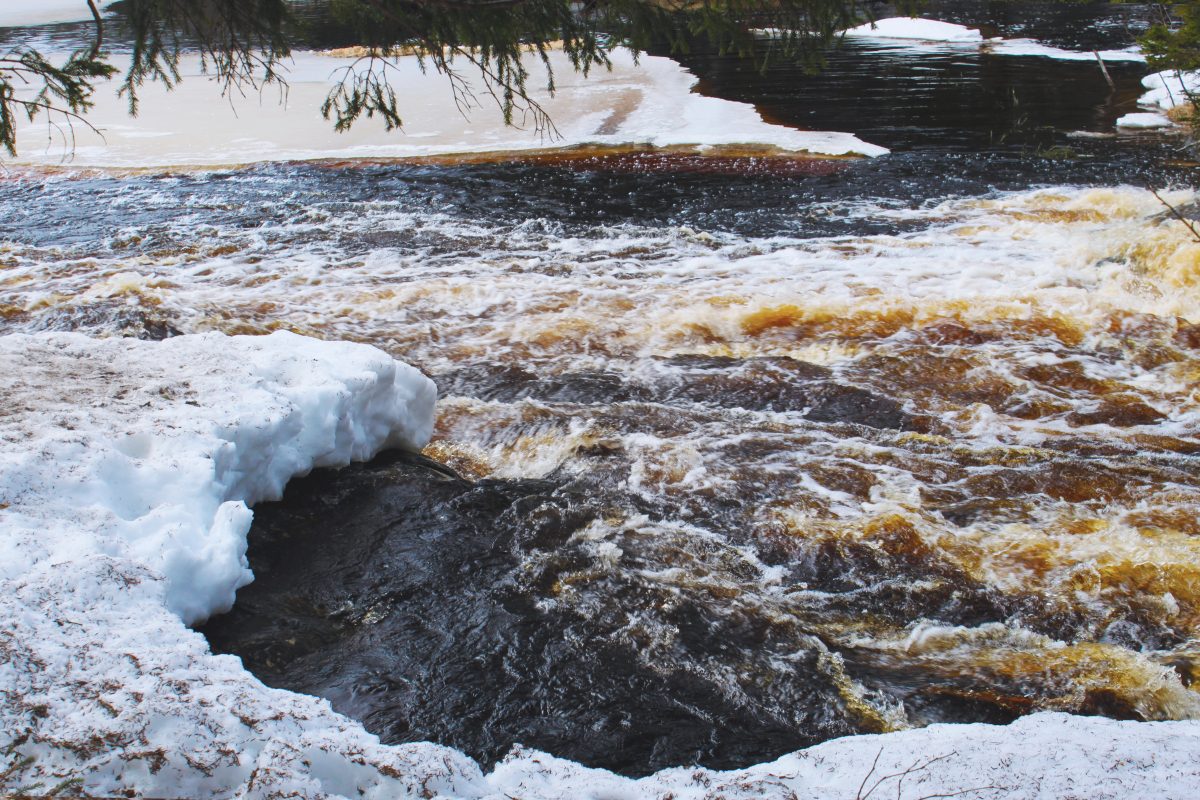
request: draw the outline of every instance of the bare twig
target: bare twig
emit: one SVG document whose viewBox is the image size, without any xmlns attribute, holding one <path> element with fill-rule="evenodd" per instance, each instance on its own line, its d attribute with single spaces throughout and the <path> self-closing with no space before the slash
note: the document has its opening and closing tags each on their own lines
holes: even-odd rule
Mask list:
<svg viewBox="0 0 1200 800">
<path fill-rule="evenodd" d="M 1200 243 L 1200 231 L 1197 227 L 1196 222 L 1187 218 L 1175 207 L 1162 197 L 1154 187 L 1148 186 L 1147 188 L 1160 203 L 1167 208 L 1170 213 L 1187 228 L 1196 242 Z"/>
<path fill-rule="evenodd" d="M 905 778 L 928 769 L 934 764 L 957 755 L 956 751 L 923 760 L 919 758 L 904 770 L 880 776 L 864 793 L 868 782 L 876 770 L 880 758 L 883 752 L 881 748 L 855 795 L 855 800 L 866 800 L 887 781 L 895 779 L 897 800 L 901 798 L 903 782 Z M 948 792 L 923 795 L 915 800 L 935 800 L 939 798 L 957 797 L 969 794 L 1002 788 L 995 785 L 987 785 Z"/>
</svg>

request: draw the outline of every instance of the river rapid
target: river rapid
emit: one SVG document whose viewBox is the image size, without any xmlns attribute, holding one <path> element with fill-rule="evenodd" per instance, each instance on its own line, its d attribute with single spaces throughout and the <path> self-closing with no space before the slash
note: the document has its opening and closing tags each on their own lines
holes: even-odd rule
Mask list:
<svg viewBox="0 0 1200 800">
<path fill-rule="evenodd" d="M 946 722 L 1005 722 L 1044 709 L 1148 720 L 1200 718 L 1200 523 L 1200 242 L 1152 192 L 1194 215 L 1193 166 L 1171 136 L 1112 136 L 1112 120 L 1130 109 L 1144 66 L 1110 65 L 1119 90 L 1109 93 L 1094 63 L 854 43 L 827 74 L 748 73 L 714 53 L 688 59 L 707 93 L 751 102 L 775 122 L 851 132 L 895 151 L 878 159 L 800 159 L 747 151 L 579 150 L 458 162 L 312 162 L 182 171 L 13 168 L 0 179 L 0 332 L 69 329 L 154 338 L 189 332 L 263 333 L 278 329 L 371 343 L 427 372 L 441 390 L 436 436 L 422 456 L 399 455 L 294 482 L 282 503 L 258 507 L 248 555 L 257 580 L 204 629 L 215 649 L 235 653 L 268 684 L 321 695 L 389 741 L 437 740 L 490 762 L 517 742 L 632 775 L 692 762 L 721 768 L 754 763 L 835 736 Z M 966 113 L 962 98 L 1005 98 Z"/>
</svg>

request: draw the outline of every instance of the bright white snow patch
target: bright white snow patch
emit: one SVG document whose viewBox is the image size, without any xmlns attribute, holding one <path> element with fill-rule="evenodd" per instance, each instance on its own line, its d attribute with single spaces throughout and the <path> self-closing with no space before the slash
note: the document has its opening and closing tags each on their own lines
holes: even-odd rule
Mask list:
<svg viewBox="0 0 1200 800">
<path fill-rule="evenodd" d="M 934 20 L 906 17 L 893 17 L 879 20 L 846 30 L 843 35 L 850 37 L 858 37 L 892 39 L 908 39 L 924 41 L 949 42 L 980 42 L 984 39 L 978 30 L 955 24 Z"/>
<path fill-rule="evenodd" d="M 1171 70 L 1150 74 L 1143 78 L 1142 85 L 1148 90 L 1139 99 L 1139 105 L 1146 108 L 1164 110 L 1169 110 L 1182 104 L 1190 102 L 1189 97 L 1200 92 L 1200 73 L 1175 71 Z"/>
<path fill-rule="evenodd" d="M 1039 57 L 1070 61 L 1094 61 L 1098 55 L 1103 61 L 1122 61 L 1145 62 L 1145 57 L 1137 46 L 1116 50 L 1088 51 L 1072 51 L 1044 44 L 1031 39 L 1014 39 L 1008 40 L 995 38 L 987 40 L 985 44 L 991 52 L 1000 55 L 1012 56 Z"/>
<path fill-rule="evenodd" d="M 93 16 L 85 0 L 3 0 L 0 4 L 0 28 L 15 27 L 88 20 Z M 102 0 L 96 4 L 101 9 L 112 4 L 116 0 Z"/>
<path fill-rule="evenodd" d="M 1136 129 L 1147 129 L 1169 127 L 1174 124 L 1170 119 L 1160 114 L 1151 112 L 1129 113 L 1119 118 L 1115 123 L 1117 127 Z"/>
<path fill-rule="evenodd" d="M 667 58 L 642 55 L 636 64 L 629 50 L 612 52 L 613 70 L 594 68 L 588 78 L 576 73 L 561 50 L 549 53 L 558 89 L 553 97 L 538 87 L 541 65 L 529 63 L 531 92 L 549 113 L 561 138 L 541 135 L 527 127 L 504 126 L 500 111 L 488 101 L 464 116 L 456 106 L 449 82 L 442 76 L 424 71 L 415 57 L 398 57 L 387 75 L 392 84 L 402 88 L 400 108 L 404 130 L 387 132 L 380 120 L 362 119 L 348 132 L 339 135 L 319 111 L 337 72 L 355 63 L 353 58 L 337 58 L 310 52 L 296 54 L 287 74 L 289 86 L 285 104 L 272 88 L 261 97 L 230 101 L 220 97 L 219 87 L 202 75 L 198 58 L 186 58 L 180 66 L 185 79 L 172 93 L 150 84 L 142 90 L 139 117 L 129 118 L 126 101 L 104 87 L 93 96 L 97 104 L 86 116 L 104 135 L 99 136 L 76 125 L 72 164 L 84 166 L 230 165 L 260 161 L 336 158 L 397 158 L 596 145 L 698 146 L 763 145 L 794 153 L 882 155 L 888 151 L 845 133 L 798 130 L 765 122 L 752 105 L 703 96 L 693 91 L 698 79 L 679 64 Z M 64 160 L 64 141 L 52 139 L 47 148 L 47 125 L 41 118 L 18 129 L 22 163 L 56 164 Z M 477 85 L 479 97 L 489 96 Z M 469 65 L 461 65 L 470 79 Z"/>
<path fill-rule="evenodd" d="M 181 337 L 154 344 L 121 339 L 96 341 L 80 336 L 0 338 L 0 372 L 9 377 L 3 404 L 30 410 L 0 418 L 0 498 L 4 528 L 0 544 L 0 579 L 12 580 L 48 566 L 87 561 L 98 554 L 133 563 L 162 576 L 165 604 L 189 624 L 232 606 L 235 590 L 251 580 L 244 555 L 251 514 L 246 505 L 280 497 L 288 479 L 317 467 L 368 458 L 385 446 L 422 448 L 431 433 L 436 388 L 428 378 L 379 351 L 346 343 L 323 343 L 282 332 L 266 338 L 209 335 Z"/>
</svg>

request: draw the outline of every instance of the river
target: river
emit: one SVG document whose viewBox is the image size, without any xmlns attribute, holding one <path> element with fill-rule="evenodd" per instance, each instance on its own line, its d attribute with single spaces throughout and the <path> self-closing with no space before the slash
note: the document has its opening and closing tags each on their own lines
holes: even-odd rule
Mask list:
<svg viewBox="0 0 1200 800">
<path fill-rule="evenodd" d="M 517 742 L 635 776 L 673 765 L 746 766 L 831 737 L 946 722 L 1005 722 L 1045 708 L 1147 721 L 1200 717 L 1193 681 L 1200 666 L 1200 438 L 1200 244 L 1149 189 L 1192 214 L 1194 166 L 1170 134 L 1114 135 L 1113 120 L 1134 108 L 1144 64 L 1113 62 L 1111 93 L 1095 63 L 993 53 L 984 48 L 856 41 L 830 53 L 828 70 L 815 76 L 782 64 L 762 73 L 727 57 L 698 51 L 683 60 L 708 95 L 750 103 L 777 124 L 847 132 L 893 151 L 876 159 L 793 159 L 772 151 L 580 149 L 468 159 L 286 162 L 199 169 L 14 168 L 0 180 L 0 332 L 69 329 L 155 338 L 189 332 L 263 333 L 278 329 L 371 343 L 427 372 L 440 388 L 437 434 L 422 456 L 398 455 L 293 482 L 283 502 L 258 507 L 248 555 L 257 580 L 202 631 L 269 684 L 323 696 L 390 742 L 435 740 L 489 763 Z M 1124 46 L 1119 17 L 1080 34 L 1081 5 L 1053 14 L 980 4 L 954 18 L 1070 48 Z"/>
</svg>

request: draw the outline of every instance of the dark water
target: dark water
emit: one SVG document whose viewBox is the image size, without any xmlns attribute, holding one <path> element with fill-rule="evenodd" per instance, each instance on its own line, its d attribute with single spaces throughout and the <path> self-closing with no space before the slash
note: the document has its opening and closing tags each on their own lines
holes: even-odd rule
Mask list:
<svg viewBox="0 0 1200 800">
<path fill-rule="evenodd" d="M 769 120 L 805 129 L 847 131 L 893 150 L 933 149 L 1034 151 L 1073 143 L 1068 134 L 1080 132 L 1111 132 L 1117 117 L 1135 110 L 1146 66 L 1131 62 L 1109 62 L 1107 67 L 1116 87 L 1111 90 L 1094 60 L 1056 61 L 1042 57 L 1016 57 L 976 44 L 946 44 L 846 39 L 825 52 L 825 69 L 810 73 L 784 60 L 771 60 L 768 67 L 730 55 L 714 54 L 697 41 L 695 52 L 679 60 L 701 77 L 703 92 L 754 104 Z M 1121 49 L 1132 45 L 1150 14 L 1147 6 L 1094 3 L 928 3 L 920 13 L 931 18 L 979 28 L 985 37 L 1028 38 L 1069 50 Z M 879 18 L 895 13 L 894 9 L 880 8 Z"/>
</svg>

